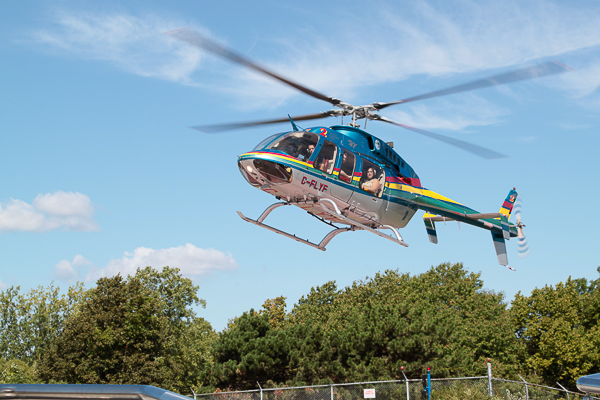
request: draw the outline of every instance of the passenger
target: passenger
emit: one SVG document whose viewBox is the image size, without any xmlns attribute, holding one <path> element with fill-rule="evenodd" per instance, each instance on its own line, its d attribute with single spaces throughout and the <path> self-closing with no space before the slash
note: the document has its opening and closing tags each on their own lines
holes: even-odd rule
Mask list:
<svg viewBox="0 0 600 400">
<path fill-rule="evenodd" d="M 375 168 L 369 166 L 366 172 L 366 177 L 360 186 L 361 189 L 376 195 L 378 192 L 380 187 L 380 183 L 376 176 Z"/>
<path fill-rule="evenodd" d="M 352 161 L 348 162 L 348 156 L 346 151 L 344 151 L 343 154 L 343 158 L 339 175 L 340 179 L 346 182 L 350 182 L 352 179 L 353 165 Z"/>
<path fill-rule="evenodd" d="M 319 157 L 317 161 L 315 162 L 316 168 L 324 172 L 327 172 L 328 166 L 328 160 L 323 157 Z"/>
</svg>

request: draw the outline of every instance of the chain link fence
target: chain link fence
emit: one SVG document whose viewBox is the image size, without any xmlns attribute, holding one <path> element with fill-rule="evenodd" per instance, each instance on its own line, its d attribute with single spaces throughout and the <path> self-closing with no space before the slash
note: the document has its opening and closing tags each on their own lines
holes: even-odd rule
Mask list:
<svg viewBox="0 0 600 400">
<path fill-rule="evenodd" d="M 422 400 L 428 398 L 421 379 L 407 379 L 406 380 L 366 382 L 309 386 L 300 387 L 257 389 L 245 391 L 212 393 L 194 395 L 194 399 L 203 400 L 352 400 L 365 399 L 388 400 Z M 525 381 L 514 381 L 486 376 L 477 377 L 449 378 L 437 378 L 431 379 L 431 399 L 453 399 L 488 398 L 510 400 L 578 400 L 594 399 L 600 400 L 598 397 L 587 397 L 582 393 L 572 392 L 562 388 L 555 388 L 529 383 Z"/>
</svg>

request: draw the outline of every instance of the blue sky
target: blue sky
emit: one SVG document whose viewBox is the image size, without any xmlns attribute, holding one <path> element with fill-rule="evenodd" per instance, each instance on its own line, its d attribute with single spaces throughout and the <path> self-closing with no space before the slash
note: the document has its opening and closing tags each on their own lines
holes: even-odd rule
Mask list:
<svg viewBox="0 0 600 400">
<path fill-rule="evenodd" d="M 63 288 L 80 279 L 90 288 L 99 277 L 132 272 L 145 265 L 178 267 L 197 284 L 208 308 L 197 311 L 220 331 L 230 319 L 274 296 L 287 296 L 288 308 L 313 287 L 335 279 L 340 288 L 390 268 L 417 275 L 442 262 L 463 262 L 469 271 L 481 272 L 486 288 L 505 293 L 507 298 L 573 277 L 597 278 L 598 177 L 600 140 L 600 4 L 595 1 L 393 1 L 305 2 L 269 1 L 244 2 L 72 1 L 0 1 L 0 110 L 2 138 L 0 168 L 0 289 L 19 284 L 24 290 L 53 282 Z M 526 233 L 532 250 L 527 258 L 518 258 L 516 239 L 508 243 L 511 271 L 498 265 L 489 233 L 469 226 L 438 225 L 439 245 L 429 243 L 419 212 L 402 232 L 409 249 L 364 232 L 340 234 L 324 253 L 241 221 L 236 210 L 255 218 L 276 199 L 249 186 L 238 172 L 235 159 L 274 132 L 290 130 L 286 124 L 212 135 L 198 133 L 187 126 L 271 118 L 329 110 L 329 105 L 167 37 L 161 32 L 187 26 L 310 88 L 354 104 L 393 101 L 550 60 L 568 64 L 574 71 L 539 79 L 391 107 L 380 113 L 394 120 L 494 149 L 510 158 L 489 161 L 387 124 L 371 122 L 367 131 L 395 144 L 395 148 L 417 172 L 424 186 L 482 212 L 496 212 L 513 185 L 523 198 Z M 272 224 L 318 242 L 329 228 L 292 207 L 278 210 L 269 218 Z M 305 127 L 339 124 L 336 118 L 299 124 Z"/>
</svg>

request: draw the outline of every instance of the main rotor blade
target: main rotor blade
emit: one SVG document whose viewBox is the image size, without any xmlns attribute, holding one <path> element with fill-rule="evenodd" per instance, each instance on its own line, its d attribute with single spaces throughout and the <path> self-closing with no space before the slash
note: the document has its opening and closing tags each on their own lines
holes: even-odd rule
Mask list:
<svg viewBox="0 0 600 400">
<path fill-rule="evenodd" d="M 436 140 L 441 141 L 464 150 L 486 159 L 490 159 L 507 158 L 507 156 L 489 149 L 467 142 L 442 135 L 399 123 L 382 116 L 372 114 L 368 117 L 370 119 L 382 121 L 404 128 Z"/>
<path fill-rule="evenodd" d="M 285 122 L 290 122 L 289 116 L 285 118 L 245 122 L 226 124 L 195 126 L 189 127 L 191 128 L 206 133 L 215 133 L 223 131 L 252 127 Z M 319 119 L 324 118 L 338 114 L 338 109 L 325 112 L 291 117 L 293 121 L 299 121 Z"/>
<path fill-rule="evenodd" d="M 213 41 L 187 28 L 182 28 L 163 33 L 210 52 L 216 55 L 227 59 L 233 62 L 244 66 L 269 76 L 308 95 L 327 102 L 333 105 L 341 104 L 341 100 L 324 95 L 294 82 L 272 72 L 231 51 L 225 48 Z"/>
<path fill-rule="evenodd" d="M 469 91 L 492 86 L 506 84 L 518 81 L 536 78 L 548 75 L 560 73 L 573 69 L 557 61 L 553 61 L 498 75 L 445 89 L 432 92 L 398 101 L 386 103 L 374 103 L 373 105 L 378 111 L 392 105 L 442 96 L 456 93 Z"/>
</svg>

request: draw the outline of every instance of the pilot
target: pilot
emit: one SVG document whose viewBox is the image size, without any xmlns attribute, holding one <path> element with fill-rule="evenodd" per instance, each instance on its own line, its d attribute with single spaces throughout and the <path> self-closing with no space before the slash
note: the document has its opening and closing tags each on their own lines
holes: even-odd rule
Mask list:
<svg viewBox="0 0 600 400">
<path fill-rule="evenodd" d="M 313 144 L 309 144 L 307 148 L 304 152 L 304 154 L 302 154 L 298 157 L 303 160 L 308 160 L 312 155 L 315 149 L 315 145 Z"/>
<path fill-rule="evenodd" d="M 373 194 L 377 194 L 380 187 L 380 183 L 376 176 L 375 168 L 371 167 L 368 167 L 366 173 L 366 177 L 360 186 L 361 189 Z"/>
</svg>

